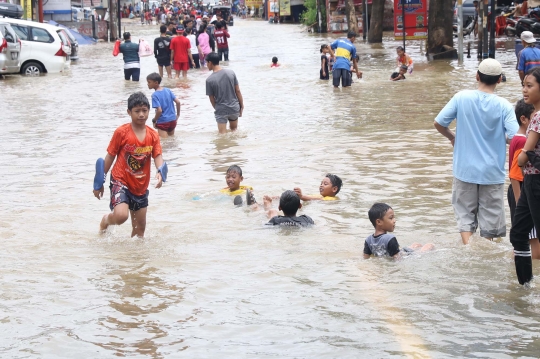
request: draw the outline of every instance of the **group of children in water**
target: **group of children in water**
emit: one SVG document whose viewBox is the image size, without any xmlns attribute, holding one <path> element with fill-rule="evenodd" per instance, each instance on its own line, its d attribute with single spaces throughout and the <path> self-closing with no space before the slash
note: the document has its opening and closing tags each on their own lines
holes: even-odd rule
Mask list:
<svg viewBox="0 0 540 359">
<path fill-rule="evenodd" d="M 405 75 L 408 71 L 411 75 L 414 68 L 414 63 L 411 57 L 406 54 L 403 47 L 399 46 L 396 50 L 397 55 L 397 68 L 391 75 L 390 80 L 393 81 L 405 80 Z M 330 73 L 333 69 L 333 65 L 335 61 L 335 57 L 328 44 L 322 44 L 320 50 L 321 55 L 320 60 L 321 64 L 320 73 L 320 80 L 330 80 Z M 360 61 L 357 54 L 355 57 L 356 62 Z M 352 77 L 353 66 L 351 65 L 350 73 Z"/>
<path fill-rule="evenodd" d="M 123 224 L 131 215 L 132 225 L 132 236 L 143 237 L 145 232 L 150 178 L 151 157 L 153 158 L 157 171 L 156 177 L 157 181 L 156 188 L 160 188 L 167 179 L 167 164 L 163 159 L 159 133 L 146 125 L 151 106 L 147 97 L 141 91 L 131 95 L 128 100 L 127 112 L 132 121 L 116 129 L 108 147 L 106 156 L 97 160 L 93 188 L 93 195 L 100 200 L 104 193 L 104 185 L 107 173 L 111 170 L 110 183 L 110 206 L 111 212 L 103 216 L 100 225 L 100 232 L 105 232 L 109 226 Z M 273 201 L 279 197 L 263 196 L 263 208 L 268 219 L 267 225 L 275 225 L 291 227 L 303 227 L 315 224 L 312 218 L 306 215 L 297 215 L 298 210 L 302 207 L 302 201 L 322 200 L 323 201 L 336 200 L 342 186 L 342 179 L 333 174 L 326 174 L 319 185 L 319 194 L 307 195 L 299 187 L 283 192 L 279 198 L 278 208 L 274 208 Z M 433 245 L 424 245 L 415 244 L 410 248 L 400 248 L 396 238 L 390 234 L 395 228 L 395 219 L 393 209 L 386 204 L 376 203 L 369 211 L 368 215 L 376 231 L 365 240 L 364 257 L 368 259 L 371 255 L 398 258 L 401 254 L 418 249 L 425 251 L 433 249 Z M 238 207 L 245 203 L 255 211 L 261 208 L 254 195 L 252 187 L 241 184 L 243 180 L 242 169 L 236 165 L 231 165 L 225 174 L 226 186 L 220 192 L 234 197 L 233 203 Z M 159 91 L 159 84 L 151 88 Z M 153 81 L 153 74 L 149 80 Z"/>
</svg>

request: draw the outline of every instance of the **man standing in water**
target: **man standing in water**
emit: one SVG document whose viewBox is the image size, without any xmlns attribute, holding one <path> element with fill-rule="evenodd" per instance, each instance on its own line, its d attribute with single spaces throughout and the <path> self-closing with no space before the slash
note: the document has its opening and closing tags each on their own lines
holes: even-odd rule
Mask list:
<svg viewBox="0 0 540 359">
<path fill-rule="evenodd" d="M 124 70 L 125 80 L 139 81 L 140 73 L 140 65 L 139 48 L 139 44 L 135 44 L 131 42 L 131 36 L 129 32 L 125 32 L 123 35 L 124 41 L 120 46 L 120 51 L 123 55 L 124 65 Z"/>
<path fill-rule="evenodd" d="M 356 32 L 349 31 L 347 35 L 347 39 L 339 39 L 335 41 L 330 45 L 332 50 L 334 50 L 336 58 L 333 68 L 333 84 L 335 88 L 338 88 L 341 80 L 342 87 L 347 87 L 351 86 L 352 82 L 351 64 L 350 61 L 353 60 L 353 68 L 358 78 L 362 78 L 362 72 L 358 70 L 358 66 L 356 58 L 356 49 L 353 44 L 357 36 Z"/>
<path fill-rule="evenodd" d="M 508 101 L 493 94 L 497 84 L 501 82 L 502 68 L 499 62 L 493 59 L 485 59 L 479 66 L 476 77 L 479 85 L 477 90 L 467 90 L 457 93 L 446 105 L 437 116 L 434 123 L 436 129 L 449 140 L 454 148 L 453 163 L 453 171 L 452 204 L 463 243 L 468 244 L 470 238 L 479 225 L 481 236 L 490 240 L 506 235 L 506 226 L 504 200 L 506 142 L 513 137 L 519 128 L 513 107 Z M 457 122 L 456 134 L 447 128 L 455 118 Z"/>
<path fill-rule="evenodd" d="M 206 93 L 215 111 L 215 116 L 219 133 L 222 134 L 226 133 L 228 121 L 229 122 L 231 131 L 236 131 L 238 124 L 238 118 L 241 117 L 244 109 L 243 99 L 235 73 L 231 70 L 227 69 L 222 69 L 219 65 L 220 57 L 217 53 L 213 52 L 206 56 L 208 70 L 214 71 L 206 80 Z"/>
</svg>

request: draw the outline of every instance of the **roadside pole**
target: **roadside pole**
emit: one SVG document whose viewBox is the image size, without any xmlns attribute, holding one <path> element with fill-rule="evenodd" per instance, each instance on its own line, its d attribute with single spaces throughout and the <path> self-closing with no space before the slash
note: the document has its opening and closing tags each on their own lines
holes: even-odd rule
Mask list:
<svg viewBox="0 0 540 359">
<path fill-rule="evenodd" d="M 490 59 L 491 58 L 495 58 L 495 22 L 496 6 L 496 2 L 495 0 L 491 0 L 491 4 L 490 31 L 489 54 Z"/>
<path fill-rule="evenodd" d="M 362 24 L 363 40 L 365 41 L 367 37 L 367 0 L 362 0 Z"/>
<path fill-rule="evenodd" d="M 120 0 L 117 0 L 117 5 L 118 27 L 118 39 L 120 39 L 122 38 L 121 23 L 121 7 Z"/>
<path fill-rule="evenodd" d="M 489 43 L 487 27 L 488 21 L 488 11 L 489 13 L 488 6 L 488 0 L 483 0 L 484 5 L 483 22 L 485 26 L 483 33 L 483 45 L 482 58 L 485 59 L 488 57 L 488 47 Z"/>
<path fill-rule="evenodd" d="M 403 51 L 406 52 L 406 33 L 405 10 L 405 0 L 400 0 L 402 5 L 402 10 L 403 28 Z"/>
<path fill-rule="evenodd" d="M 42 23 L 44 22 L 43 7 L 43 0 L 38 0 L 38 20 L 41 24 Z"/>
<path fill-rule="evenodd" d="M 484 3 L 483 1 L 479 1 L 478 20 L 478 44 L 477 57 L 478 59 L 482 59 L 482 54 L 483 48 L 482 41 L 483 43 L 484 21 L 483 19 L 484 15 Z"/>
<path fill-rule="evenodd" d="M 462 6 L 463 0 L 458 0 L 457 4 L 458 14 L 458 20 L 457 18 L 458 24 L 458 60 L 460 64 L 463 62 L 463 8 Z"/>
<path fill-rule="evenodd" d="M 369 25 L 368 20 L 369 22 L 368 5 L 368 1 L 366 0 L 364 0 L 365 6 L 365 25 L 363 25 L 363 26 L 365 30 L 365 35 L 367 38 L 369 30 Z M 365 40 L 365 37 L 364 38 Z"/>
</svg>

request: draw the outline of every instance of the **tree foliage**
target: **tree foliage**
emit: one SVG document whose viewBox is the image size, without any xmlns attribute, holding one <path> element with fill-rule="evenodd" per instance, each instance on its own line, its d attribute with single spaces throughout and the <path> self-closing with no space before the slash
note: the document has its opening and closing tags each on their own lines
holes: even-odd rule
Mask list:
<svg viewBox="0 0 540 359">
<path fill-rule="evenodd" d="M 318 24 L 319 24 L 317 16 L 317 0 L 305 0 L 304 5 L 306 9 L 301 16 L 302 23 L 307 26 L 313 26 L 314 32 L 319 32 Z M 326 32 L 326 11 L 325 4 L 323 0 L 318 0 L 321 1 L 320 7 L 321 13 L 321 32 Z"/>
</svg>

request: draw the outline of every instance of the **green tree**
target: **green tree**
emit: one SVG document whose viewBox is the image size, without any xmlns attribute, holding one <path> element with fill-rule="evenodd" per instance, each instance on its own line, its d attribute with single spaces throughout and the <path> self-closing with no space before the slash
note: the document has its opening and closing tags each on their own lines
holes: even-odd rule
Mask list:
<svg viewBox="0 0 540 359">
<path fill-rule="evenodd" d="M 318 1 L 320 2 L 319 7 L 320 5 L 321 17 L 321 32 L 327 32 L 326 25 L 326 11 L 325 4 L 323 0 L 305 0 L 304 5 L 306 9 L 301 16 L 301 20 L 304 25 L 309 26 L 313 26 L 315 32 L 320 32 L 318 27 L 319 21 L 317 15 L 317 7 Z"/>
</svg>

